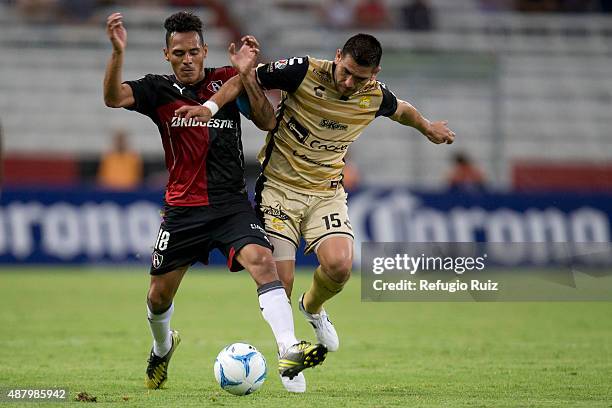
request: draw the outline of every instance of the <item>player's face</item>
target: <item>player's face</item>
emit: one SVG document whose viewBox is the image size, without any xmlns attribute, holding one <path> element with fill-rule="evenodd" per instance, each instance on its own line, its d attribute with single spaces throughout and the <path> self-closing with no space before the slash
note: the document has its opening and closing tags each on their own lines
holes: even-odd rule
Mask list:
<svg viewBox="0 0 612 408">
<path fill-rule="evenodd" d="M 200 37 L 196 31 L 182 33 L 178 32 L 173 33 L 170 37 L 168 47 L 164 49 L 166 60 L 170 62 L 173 71 L 179 81 L 184 84 L 189 85 L 194 84 L 203 79 L 204 73 L 203 68 L 208 49 L 206 44 L 202 44 Z"/>
<path fill-rule="evenodd" d="M 375 80 L 376 74 L 380 71 L 380 67 L 368 67 L 359 65 L 354 61 L 353 57 L 349 54 L 343 56 L 340 50 L 338 49 L 335 60 L 336 66 L 334 74 L 337 90 L 343 95 L 349 95 L 354 93 L 362 88 L 371 80 Z"/>
</svg>

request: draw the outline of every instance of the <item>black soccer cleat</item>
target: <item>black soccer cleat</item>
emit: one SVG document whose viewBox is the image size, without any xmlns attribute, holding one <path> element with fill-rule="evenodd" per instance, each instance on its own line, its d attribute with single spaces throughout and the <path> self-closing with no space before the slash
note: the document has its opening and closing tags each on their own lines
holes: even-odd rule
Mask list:
<svg viewBox="0 0 612 408">
<path fill-rule="evenodd" d="M 302 341 L 290 347 L 289 347 L 279 359 L 278 367 L 280 375 L 292 379 L 305 369 L 319 365 L 325 360 L 327 353 L 327 348 L 321 344 L 316 344 L 314 345 L 306 341 Z"/>
<path fill-rule="evenodd" d="M 148 361 L 148 365 L 146 371 L 145 386 L 150 389 L 159 389 L 164 385 L 168 377 L 167 375 L 169 362 L 174 352 L 181 341 L 178 331 L 171 330 L 172 346 L 168 353 L 163 357 L 156 356 L 152 348 Z"/>
</svg>

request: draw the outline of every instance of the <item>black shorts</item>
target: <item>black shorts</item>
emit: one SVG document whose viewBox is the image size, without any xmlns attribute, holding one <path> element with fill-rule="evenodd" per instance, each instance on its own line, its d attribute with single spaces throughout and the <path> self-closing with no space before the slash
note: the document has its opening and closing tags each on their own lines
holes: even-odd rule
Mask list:
<svg viewBox="0 0 612 408">
<path fill-rule="evenodd" d="M 246 244 L 255 244 L 268 248 L 273 249 L 262 226 L 249 202 L 245 198 L 244 202 L 230 204 L 223 206 L 180 207 L 165 205 L 163 220 L 155 244 L 152 256 L 151 275 L 160 275 L 184 266 L 189 266 L 199 261 L 208 265 L 209 253 L 215 248 L 220 249 L 226 257 L 228 267 L 232 272 L 245 269 L 234 257 Z"/>
</svg>

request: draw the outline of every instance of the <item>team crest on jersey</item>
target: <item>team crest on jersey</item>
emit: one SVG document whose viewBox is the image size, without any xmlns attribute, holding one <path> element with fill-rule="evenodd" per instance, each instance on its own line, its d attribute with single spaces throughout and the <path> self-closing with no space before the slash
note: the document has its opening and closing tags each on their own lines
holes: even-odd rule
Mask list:
<svg viewBox="0 0 612 408">
<path fill-rule="evenodd" d="M 364 96 L 360 98 L 359 103 L 360 108 L 365 109 L 369 108 L 371 103 L 371 97 L 368 96 Z"/>
<path fill-rule="evenodd" d="M 288 65 L 294 65 L 295 63 L 300 64 L 302 64 L 304 60 L 302 57 L 293 57 L 289 59 L 283 59 L 279 60 L 274 63 L 274 68 L 279 70 L 283 69 Z"/>
<path fill-rule="evenodd" d="M 152 266 L 156 269 L 157 269 L 162 266 L 163 260 L 163 255 L 160 254 L 156 251 L 155 250 L 152 254 Z"/>
<path fill-rule="evenodd" d="M 284 212 L 280 206 L 280 204 L 277 204 L 276 207 L 268 206 L 263 206 L 265 205 L 260 206 L 260 209 L 262 213 L 267 214 L 275 218 L 276 219 L 284 220 L 288 220 L 289 216 Z"/>
<path fill-rule="evenodd" d="M 208 90 L 214 93 L 218 92 L 223 84 L 223 81 L 221 80 L 214 80 L 210 82 L 207 87 Z"/>
<path fill-rule="evenodd" d="M 288 60 L 286 59 L 282 59 L 275 62 L 274 65 L 275 68 L 280 70 L 285 68 L 288 64 Z"/>
<path fill-rule="evenodd" d="M 281 232 L 285 229 L 285 222 L 278 218 L 273 218 L 271 222 L 272 225 L 270 226 L 275 230 Z"/>
</svg>

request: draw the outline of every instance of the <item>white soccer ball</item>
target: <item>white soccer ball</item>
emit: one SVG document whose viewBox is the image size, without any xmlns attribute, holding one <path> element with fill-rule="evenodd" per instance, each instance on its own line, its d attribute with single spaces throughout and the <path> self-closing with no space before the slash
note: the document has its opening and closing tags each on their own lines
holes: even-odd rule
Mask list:
<svg viewBox="0 0 612 408">
<path fill-rule="evenodd" d="M 266 378 L 267 371 L 265 358 L 256 348 L 251 345 L 243 343 L 234 343 L 222 349 L 215 360 L 214 369 L 214 374 L 217 381 L 224 390 L 232 394 L 241 396 L 250 394 L 258 390 L 263 384 Z"/>
</svg>

